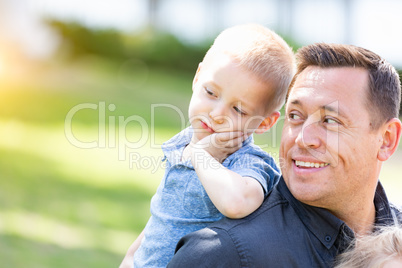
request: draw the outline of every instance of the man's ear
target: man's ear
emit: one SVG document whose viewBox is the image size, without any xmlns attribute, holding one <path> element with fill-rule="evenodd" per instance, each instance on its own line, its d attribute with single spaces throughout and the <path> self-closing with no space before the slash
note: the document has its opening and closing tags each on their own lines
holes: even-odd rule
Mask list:
<svg viewBox="0 0 402 268">
<path fill-rule="evenodd" d="M 201 63 L 199 63 L 198 67 L 193 80 L 192 86 L 194 87 L 194 86 L 198 80 L 198 79 L 202 65 L 202 61 Z"/>
<path fill-rule="evenodd" d="M 263 120 L 259 126 L 255 131 L 256 134 L 261 134 L 267 131 L 268 130 L 276 123 L 280 116 L 280 112 L 278 111 L 276 111 L 274 112 Z"/>
<path fill-rule="evenodd" d="M 383 161 L 385 161 L 390 158 L 393 153 L 395 152 L 398 147 L 399 142 L 400 140 L 402 129 L 402 125 L 401 121 L 397 118 L 393 118 L 386 123 L 383 129 L 384 129 L 383 134 L 382 140 L 382 144 L 379 151 L 377 156 L 378 160 Z"/>
</svg>

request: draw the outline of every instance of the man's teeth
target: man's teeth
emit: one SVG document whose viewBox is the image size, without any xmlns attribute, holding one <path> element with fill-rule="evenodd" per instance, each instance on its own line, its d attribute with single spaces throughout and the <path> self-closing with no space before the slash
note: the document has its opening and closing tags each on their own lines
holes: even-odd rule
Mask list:
<svg viewBox="0 0 402 268">
<path fill-rule="evenodd" d="M 319 168 L 329 165 L 329 163 L 321 163 L 305 162 L 296 160 L 295 162 L 296 166 L 301 167 L 308 167 Z"/>
</svg>

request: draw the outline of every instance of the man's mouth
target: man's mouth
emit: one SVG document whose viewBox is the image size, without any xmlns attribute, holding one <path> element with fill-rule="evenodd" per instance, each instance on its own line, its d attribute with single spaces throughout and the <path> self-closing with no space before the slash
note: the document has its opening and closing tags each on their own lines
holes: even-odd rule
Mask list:
<svg viewBox="0 0 402 268">
<path fill-rule="evenodd" d="M 212 128 L 208 126 L 205 122 L 201 121 L 201 124 L 202 128 L 206 129 L 210 134 L 211 132 L 211 134 L 215 132 Z"/>
<path fill-rule="evenodd" d="M 311 162 L 307 162 L 296 160 L 294 160 L 297 167 L 308 168 L 321 168 L 329 165 L 329 163 L 323 163 Z"/>
</svg>

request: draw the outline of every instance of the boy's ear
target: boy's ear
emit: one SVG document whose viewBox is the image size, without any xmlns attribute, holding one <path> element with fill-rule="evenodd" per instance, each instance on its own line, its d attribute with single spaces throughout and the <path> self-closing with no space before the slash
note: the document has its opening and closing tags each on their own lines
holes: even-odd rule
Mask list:
<svg viewBox="0 0 402 268">
<path fill-rule="evenodd" d="M 276 123 L 280 116 L 280 112 L 278 111 L 276 111 L 274 112 L 263 120 L 259 126 L 255 131 L 256 134 L 262 134 L 268 130 Z"/>
<path fill-rule="evenodd" d="M 382 144 L 380 148 L 377 156 L 378 160 L 383 161 L 385 161 L 391 157 L 391 156 L 396 150 L 398 146 L 400 139 L 402 130 L 402 126 L 401 121 L 397 118 L 393 118 L 390 120 L 385 124 L 382 139 Z"/>
<path fill-rule="evenodd" d="M 198 77 L 202 66 L 202 62 L 200 63 L 199 64 L 193 80 L 192 86 L 194 87 L 194 86 L 198 80 Z"/>
</svg>

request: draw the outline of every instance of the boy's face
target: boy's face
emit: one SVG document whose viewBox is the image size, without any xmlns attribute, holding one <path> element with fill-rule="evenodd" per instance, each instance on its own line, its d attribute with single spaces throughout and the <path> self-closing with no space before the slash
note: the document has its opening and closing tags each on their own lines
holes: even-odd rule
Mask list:
<svg viewBox="0 0 402 268">
<path fill-rule="evenodd" d="M 272 86 L 261 83 L 257 77 L 250 72 L 237 65 L 228 55 L 222 54 L 217 55 L 211 55 L 206 58 L 197 71 L 193 83 L 193 93 L 189 107 L 189 118 L 194 130 L 193 142 L 197 142 L 210 134 L 217 132 L 227 132 L 240 131 L 250 134 L 260 127 L 263 121 L 266 122 L 267 112 L 266 103 L 272 90 Z M 270 125 L 268 128 L 277 120 L 275 119 Z"/>
</svg>

